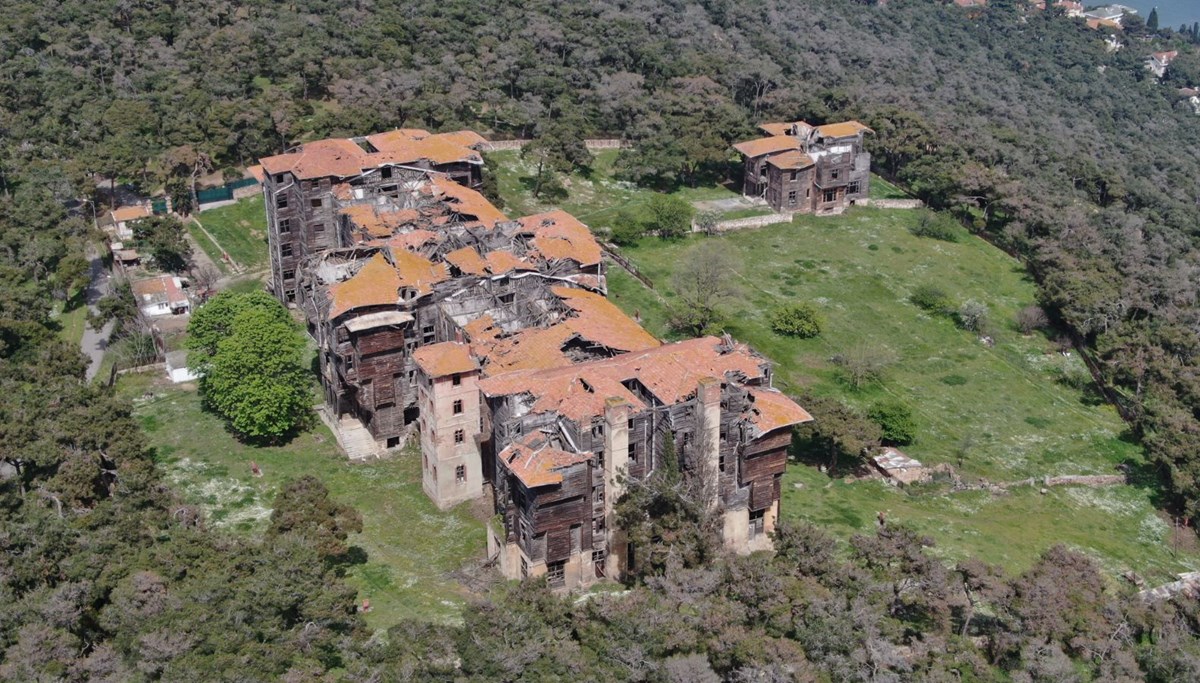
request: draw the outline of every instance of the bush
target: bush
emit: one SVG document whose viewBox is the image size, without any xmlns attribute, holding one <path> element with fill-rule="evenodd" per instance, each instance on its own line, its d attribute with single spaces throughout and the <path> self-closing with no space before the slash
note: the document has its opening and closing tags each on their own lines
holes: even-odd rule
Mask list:
<svg viewBox="0 0 1200 683">
<path fill-rule="evenodd" d="M 953 309 L 953 302 L 949 295 L 938 286 L 930 284 L 924 284 L 917 287 L 909 296 L 910 302 L 922 309 L 931 312 L 945 314 Z"/>
<path fill-rule="evenodd" d="M 909 229 L 912 234 L 919 237 L 925 237 L 950 242 L 956 242 L 958 238 L 958 227 L 950 217 L 930 211 L 923 211 L 917 224 Z"/>
<path fill-rule="evenodd" d="M 768 317 L 771 328 L 777 333 L 806 339 L 820 335 L 824 325 L 824 321 L 818 310 L 812 305 L 807 303 L 795 303 L 785 305 L 777 308 L 770 313 Z"/>
<path fill-rule="evenodd" d="M 697 214 L 696 219 L 696 224 L 699 229 L 706 234 L 714 234 L 716 231 L 716 226 L 720 221 L 722 214 L 715 211 L 704 211 Z"/>
<path fill-rule="evenodd" d="M 855 390 L 861 389 L 869 384 L 882 381 L 886 371 L 895 360 L 889 351 L 863 346 L 859 346 L 847 352 L 836 354 L 829 360 L 839 368 L 842 381 Z"/>
<path fill-rule="evenodd" d="M 649 231 L 656 232 L 662 239 L 677 239 L 682 237 L 690 231 L 693 212 L 692 206 L 679 197 L 659 194 L 654 194 L 647 203 L 649 218 L 645 227 Z"/>
<path fill-rule="evenodd" d="M 898 401 L 890 401 L 877 404 L 868 411 L 868 417 L 882 428 L 884 442 L 893 445 L 905 445 L 911 443 L 916 435 L 917 427 L 914 415 L 908 406 Z"/>
<path fill-rule="evenodd" d="M 976 300 L 968 300 L 962 303 L 957 312 L 957 316 L 958 324 L 965 330 L 976 332 L 980 332 L 984 331 L 988 324 L 988 309 L 986 305 Z"/>
<path fill-rule="evenodd" d="M 1025 307 L 1018 311 L 1015 317 L 1015 321 L 1018 329 L 1021 333 L 1027 335 L 1038 329 L 1043 329 L 1049 325 L 1049 317 L 1045 310 L 1036 305 L 1030 305 Z"/>
<path fill-rule="evenodd" d="M 610 224 L 610 238 L 612 242 L 620 246 L 626 246 L 634 244 L 645 235 L 646 229 L 645 225 L 634 216 L 625 211 L 620 211 Z"/>
</svg>

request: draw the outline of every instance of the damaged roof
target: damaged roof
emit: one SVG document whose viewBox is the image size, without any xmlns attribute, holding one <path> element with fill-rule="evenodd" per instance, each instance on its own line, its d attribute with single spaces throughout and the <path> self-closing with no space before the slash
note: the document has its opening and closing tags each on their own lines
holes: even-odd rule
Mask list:
<svg viewBox="0 0 1200 683">
<path fill-rule="evenodd" d="M 535 431 L 506 447 L 499 455 L 500 462 L 508 469 L 529 489 L 558 484 L 563 482 L 562 470 L 571 466 L 587 462 L 592 457 L 592 453 L 572 453 L 552 445 L 548 435 L 540 431 Z"/>
<path fill-rule="evenodd" d="M 736 377 L 742 379 L 758 379 L 763 377 L 767 362 L 743 344 L 728 345 L 716 337 L 703 337 L 562 368 L 517 371 L 489 377 L 481 381 L 481 389 L 488 396 L 530 394 L 534 400 L 531 411 L 537 413 L 558 413 L 580 424 L 602 414 L 606 399 L 618 397 L 638 409 L 648 407 L 623 383 L 636 380 L 661 403 L 674 404 L 692 395 L 701 379 Z"/>
<path fill-rule="evenodd" d="M 457 374 L 471 372 L 479 368 L 470 352 L 470 348 L 467 344 L 456 342 L 444 342 L 417 348 L 411 356 L 419 368 L 429 376 L 435 378 Z"/>
<path fill-rule="evenodd" d="M 352 139 L 334 138 L 305 143 L 294 151 L 261 159 L 262 168 L 269 174 L 291 173 L 301 180 L 327 177 L 347 177 L 357 175 L 368 169 L 389 165 L 402 165 L 425 161 L 438 165 L 454 163 L 482 164 L 482 158 L 476 148 L 486 142 L 480 135 L 470 131 L 433 134 L 417 129 L 400 129 L 370 136 L 365 139 L 375 151 L 369 151 Z"/>
</svg>

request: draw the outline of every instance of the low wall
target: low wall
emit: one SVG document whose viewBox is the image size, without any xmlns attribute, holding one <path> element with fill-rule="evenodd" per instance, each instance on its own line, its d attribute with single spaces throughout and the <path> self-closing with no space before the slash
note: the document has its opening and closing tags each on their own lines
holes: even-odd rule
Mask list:
<svg viewBox="0 0 1200 683">
<path fill-rule="evenodd" d="M 488 152 L 499 151 L 520 150 L 532 141 L 527 139 L 516 139 L 512 140 L 488 141 L 482 145 L 483 151 Z M 583 141 L 587 150 L 598 150 L 627 148 L 631 146 L 630 142 L 619 139 L 587 139 Z"/>
<path fill-rule="evenodd" d="M 923 201 L 916 199 L 865 199 L 857 201 L 859 205 L 888 209 L 915 209 L 925 207 Z"/>
<path fill-rule="evenodd" d="M 768 225 L 791 222 L 794 214 L 788 213 L 773 213 L 760 216 L 756 216 L 717 222 L 713 228 L 713 232 L 723 232 L 764 227 Z M 702 232 L 701 228 L 693 222 L 692 227 L 692 232 Z"/>
</svg>

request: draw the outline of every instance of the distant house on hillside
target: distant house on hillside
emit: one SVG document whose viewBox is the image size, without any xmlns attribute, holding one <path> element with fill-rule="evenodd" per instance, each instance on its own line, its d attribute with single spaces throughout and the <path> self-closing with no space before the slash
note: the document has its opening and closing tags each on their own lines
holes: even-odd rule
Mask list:
<svg viewBox="0 0 1200 683">
<path fill-rule="evenodd" d="M 1126 15 L 1137 15 L 1137 10 L 1131 7 L 1118 4 L 1114 4 L 1096 8 L 1082 13 L 1085 18 L 1097 20 L 1101 26 L 1106 25 L 1104 22 L 1111 22 L 1119 27 L 1122 25 L 1123 20 Z"/>
<path fill-rule="evenodd" d="M 984 7 L 987 3 L 987 0 L 952 0 L 953 4 L 959 7 L 966 8 Z"/>
<path fill-rule="evenodd" d="M 1171 50 L 1172 51 L 1157 52 L 1148 57 L 1145 64 L 1145 68 L 1153 73 L 1156 78 L 1162 78 L 1165 74 L 1168 67 L 1173 60 L 1177 58 L 1179 53 L 1177 51 Z"/>
<path fill-rule="evenodd" d="M 1072 0 L 1059 0 L 1053 3 L 1053 6 L 1062 9 L 1068 17 L 1076 18 L 1084 16 L 1084 4 Z"/>
<path fill-rule="evenodd" d="M 868 196 L 870 169 L 870 156 L 863 148 L 863 134 L 872 130 L 856 121 L 814 126 L 800 120 L 792 123 L 764 123 L 758 127 L 770 136 L 735 144 L 734 148 L 742 154 L 745 163 L 743 193 L 749 197 L 762 197 L 775 211 L 826 214 L 839 212 Z"/>
<path fill-rule="evenodd" d="M 187 295 L 183 290 L 184 284 L 179 277 L 164 275 L 159 277 L 133 282 L 131 287 L 140 310 L 146 316 L 158 316 L 176 314 L 190 313 L 190 301 Z"/>
</svg>

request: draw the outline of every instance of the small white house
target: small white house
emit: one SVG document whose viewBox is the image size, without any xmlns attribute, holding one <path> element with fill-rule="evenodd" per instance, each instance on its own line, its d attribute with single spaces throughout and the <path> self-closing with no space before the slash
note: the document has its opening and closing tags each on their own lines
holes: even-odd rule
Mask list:
<svg viewBox="0 0 1200 683">
<path fill-rule="evenodd" d="M 183 289 L 186 285 L 181 278 L 167 275 L 157 277 L 132 283 L 132 290 L 142 313 L 147 316 L 176 315 L 190 313 L 190 301 Z"/>
<path fill-rule="evenodd" d="M 112 228 L 116 238 L 123 241 L 133 239 L 132 229 L 129 224 L 134 221 L 152 216 L 153 212 L 148 205 L 135 205 L 117 208 L 111 212 Z"/>
</svg>

